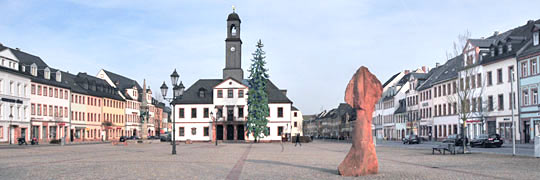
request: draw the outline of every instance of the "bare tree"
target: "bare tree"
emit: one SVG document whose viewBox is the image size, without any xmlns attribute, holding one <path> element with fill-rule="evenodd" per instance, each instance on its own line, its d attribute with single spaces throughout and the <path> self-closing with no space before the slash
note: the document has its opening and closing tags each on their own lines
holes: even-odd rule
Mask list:
<svg viewBox="0 0 540 180">
<path fill-rule="evenodd" d="M 466 31 L 462 34 L 459 34 L 456 41 L 453 42 L 453 48 L 451 52 L 446 51 L 446 56 L 447 60 L 451 59 L 458 56 L 462 54 L 463 50 L 464 49 L 467 42 L 470 38 L 471 37 L 471 33 L 467 30 L 464 30 Z"/>
</svg>

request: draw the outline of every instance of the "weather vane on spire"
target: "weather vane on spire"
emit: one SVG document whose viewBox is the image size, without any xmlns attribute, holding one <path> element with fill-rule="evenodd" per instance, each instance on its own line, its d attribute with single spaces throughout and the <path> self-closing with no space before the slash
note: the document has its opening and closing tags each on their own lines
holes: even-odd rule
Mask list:
<svg viewBox="0 0 540 180">
<path fill-rule="evenodd" d="M 232 5 L 233 12 L 235 12 L 235 7 L 236 6 Z"/>
</svg>

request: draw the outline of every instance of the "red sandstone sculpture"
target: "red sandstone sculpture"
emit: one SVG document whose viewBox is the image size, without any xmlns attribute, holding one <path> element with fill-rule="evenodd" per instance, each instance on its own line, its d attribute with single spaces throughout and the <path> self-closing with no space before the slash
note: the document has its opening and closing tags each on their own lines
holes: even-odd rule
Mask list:
<svg viewBox="0 0 540 180">
<path fill-rule="evenodd" d="M 339 174 L 343 176 L 359 176 L 378 173 L 378 162 L 372 136 L 371 124 L 372 120 L 372 114 L 374 110 L 374 105 L 381 96 L 382 92 L 382 87 L 380 82 L 366 67 L 362 66 L 356 72 L 347 86 L 345 94 L 345 101 L 356 110 L 357 116 L 354 132 L 352 146 L 349 152 L 338 168 Z"/>
</svg>

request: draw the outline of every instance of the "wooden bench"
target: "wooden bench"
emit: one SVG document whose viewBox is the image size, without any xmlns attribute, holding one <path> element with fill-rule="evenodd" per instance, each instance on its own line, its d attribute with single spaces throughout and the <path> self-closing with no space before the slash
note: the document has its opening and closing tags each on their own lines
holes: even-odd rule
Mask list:
<svg viewBox="0 0 540 180">
<path fill-rule="evenodd" d="M 456 154 L 455 149 L 455 148 L 454 144 L 448 143 L 444 143 L 446 144 L 440 144 L 432 148 L 432 153 L 433 155 L 435 151 L 438 151 L 440 155 L 441 153 L 445 155 L 446 150 L 447 151 L 451 154 L 455 155 Z"/>
</svg>

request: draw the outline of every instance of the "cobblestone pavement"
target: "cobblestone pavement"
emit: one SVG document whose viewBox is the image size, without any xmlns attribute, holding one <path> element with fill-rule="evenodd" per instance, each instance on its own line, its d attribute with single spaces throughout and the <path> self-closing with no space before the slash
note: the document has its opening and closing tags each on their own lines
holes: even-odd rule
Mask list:
<svg viewBox="0 0 540 180">
<path fill-rule="evenodd" d="M 208 143 L 203 143 L 187 145 L 183 144 L 177 145 L 178 156 L 171 155 L 171 147 L 168 143 L 150 144 L 130 144 L 126 146 L 113 146 L 109 144 L 99 144 L 72 146 L 58 146 L 0 149 L 0 179 L 538 179 L 540 175 L 540 159 L 520 156 L 515 157 L 504 155 L 476 153 L 464 155 L 431 155 L 431 150 L 378 146 L 377 153 L 379 160 L 379 174 L 356 178 L 342 177 L 337 174 L 337 167 L 348 151 L 350 144 L 318 141 L 313 143 L 304 144 L 300 147 L 294 147 L 294 144 L 286 143 L 283 153 L 280 144 L 221 144 L 217 147 Z"/>
</svg>

